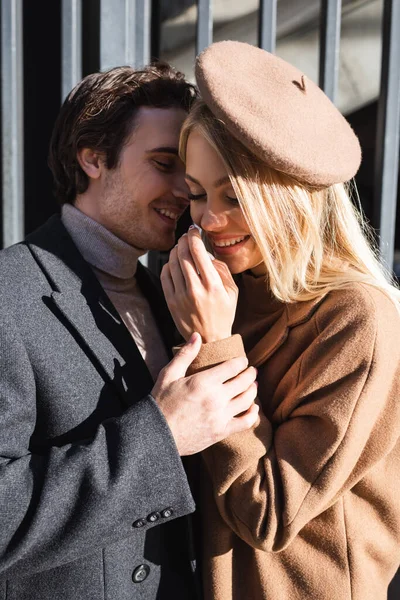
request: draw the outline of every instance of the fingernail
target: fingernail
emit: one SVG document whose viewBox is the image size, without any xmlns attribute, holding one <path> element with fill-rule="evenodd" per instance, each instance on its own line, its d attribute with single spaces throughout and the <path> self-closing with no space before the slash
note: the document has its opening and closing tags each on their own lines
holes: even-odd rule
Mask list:
<svg viewBox="0 0 400 600">
<path fill-rule="evenodd" d="M 189 344 L 194 344 L 197 339 L 198 334 L 197 332 L 193 332 L 191 336 L 188 341 Z"/>
<path fill-rule="evenodd" d="M 192 230 L 196 228 L 196 227 L 193 223 L 191 226 L 190 224 L 189 230 Z"/>
</svg>

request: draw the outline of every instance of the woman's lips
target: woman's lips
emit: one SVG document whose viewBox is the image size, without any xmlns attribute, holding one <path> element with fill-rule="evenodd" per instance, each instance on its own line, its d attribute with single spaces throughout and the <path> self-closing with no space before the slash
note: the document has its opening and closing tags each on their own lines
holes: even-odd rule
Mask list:
<svg viewBox="0 0 400 600">
<path fill-rule="evenodd" d="M 215 244 L 215 240 L 209 238 L 214 252 L 217 255 L 231 255 L 237 253 L 246 243 L 250 239 L 250 235 L 247 235 L 243 240 L 232 245 L 226 246 L 218 246 Z"/>
</svg>

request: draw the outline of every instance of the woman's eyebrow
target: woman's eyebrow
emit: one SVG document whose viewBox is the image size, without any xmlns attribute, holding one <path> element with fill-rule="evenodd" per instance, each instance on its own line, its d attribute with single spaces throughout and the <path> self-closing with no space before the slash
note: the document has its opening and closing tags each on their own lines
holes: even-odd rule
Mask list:
<svg viewBox="0 0 400 600">
<path fill-rule="evenodd" d="M 213 186 L 216 188 L 220 187 L 225 184 L 230 183 L 230 179 L 227 175 L 220 178 L 214 182 Z M 190 174 L 186 173 L 185 178 L 202 187 L 201 183 L 193 177 Z"/>
<path fill-rule="evenodd" d="M 200 186 L 201 186 L 200 182 L 190 175 L 191 174 L 186 173 L 185 176 L 186 179 L 188 179 L 194 183 Z"/>
<path fill-rule="evenodd" d="M 227 183 L 230 183 L 230 179 L 228 175 L 227 175 L 220 178 L 213 184 L 215 188 L 221 187 L 223 185 Z"/>
</svg>

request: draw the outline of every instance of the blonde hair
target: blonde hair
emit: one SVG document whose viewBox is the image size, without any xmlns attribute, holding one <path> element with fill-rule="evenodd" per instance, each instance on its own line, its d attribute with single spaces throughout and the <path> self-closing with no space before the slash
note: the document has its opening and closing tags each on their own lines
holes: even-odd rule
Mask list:
<svg viewBox="0 0 400 600">
<path fill-rule="evenodd" d="M 269 167 L 255 156 L 228 132 L 223 122 L 214 116 L 202 100 L 195 103 L 183 125 L 180 141 L 180 156 L 185 162 L 187 140 L 190 132 L 196 129 L 220 155 L 224 163 L 251 233 L 259 248 L 266 268 L 269 288 L 277 299 L 287 303 L 313 299 L 333 290 L 345 287 L 354 282 L 363 282 L 379 288 L 398 303 L 400 299 L 400 292 L 389 273 L 379 261 L 372 234 L 362 215 L 361 207 L 357 210 L 351 200 L 351 185 L 339 183 L 324 189 L 315 189 Z"/>
</svg>

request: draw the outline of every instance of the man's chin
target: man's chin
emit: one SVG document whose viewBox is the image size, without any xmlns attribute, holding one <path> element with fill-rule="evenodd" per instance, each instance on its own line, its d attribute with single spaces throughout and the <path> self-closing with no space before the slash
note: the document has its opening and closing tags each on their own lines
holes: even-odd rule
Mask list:
<svg viewBox="0 0 400 600">
<path fill-rule="evenodd" d="M 149 239 L 148 244 L 148 250 L 151 251 L 167 252 L 172 249 L 175 244 L 175 232 L 169 236 L 164 236 L 157 239 Z"/>
</svg>

